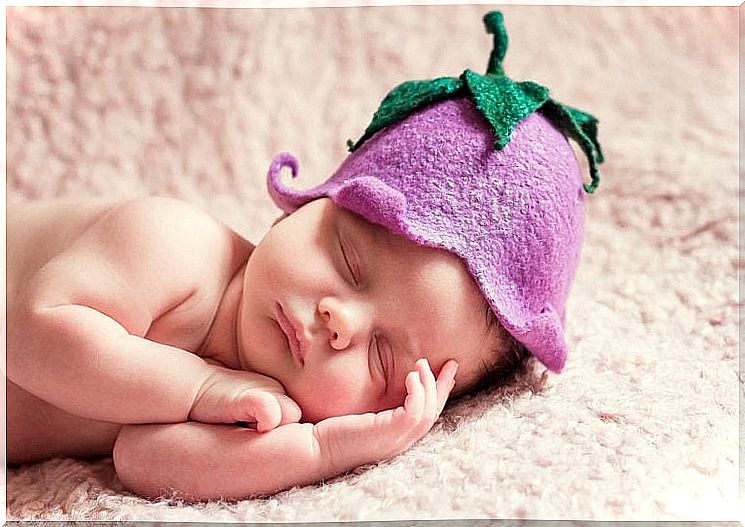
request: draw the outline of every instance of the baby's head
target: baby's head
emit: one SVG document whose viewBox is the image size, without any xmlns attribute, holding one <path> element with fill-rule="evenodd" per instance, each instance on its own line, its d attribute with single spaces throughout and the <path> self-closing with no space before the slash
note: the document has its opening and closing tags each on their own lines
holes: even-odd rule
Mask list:
<svg viewBox="0 0 745 527">
<path fill-rule="evenodd" d="M 568 353 L 563 334 L 566 301 L 579 261 L 584 221 L 584 193 L 595 190 L 598 180 L 595 164 L 602 161 L 594 117 L 551 100 L 546 89 L 534 83 L 516 83 L 503 75 L 501 64 L 507 41 L 499 12 L 486 15 L 487 30 L 495 35 L 495 45 L 485 77 L 466 70 L 460 77 L 405 83 L 389 93 L 351 154 L 325 183 L 308 191 L 296 191 L 281 184 L 280 170 L 288 166 L 296 176 L 298 163 L 288 154 L 279 154 L 269 170 L 268 185 L 272 198 L 290 216 L 272 229 L 253 254 L 246 274 L 279 289 L 315 289 L 300 310 L 315 309 L 313 321 L 295 313 L 278 313 L 278 324 L 302 325 L 301 334 L 311 325 L 325 331 L 330 350 L 346 350 L 367 357 L 367 377 L 374 380 L 377 370 L 403 365 L 394 384 L 368 401 L 396 406 L 404 399 L 403 379 L 418 356 L 427 356 L 435 373 L 451 357 L 459 361 L 457 392 L 479 385 L 490 372 L 504 372 L 521 362 L 521 351 L 526 349 L 552 371 L 562 370 Z M 344 377 L 318 375 L 315 385 L 302 383 L 300 375 L 282 382 L 310 419 L 332 410 L 319 394 L 339 400 L 334 410 L 374 411 L 383 408 L 361 403 L 364 398 Z M 576 140 L 589 158 L 592 183 L 584 186 L 579 165 L 566 136 Z M 305 269 L 326 265 L 325 272 L 345 277 L 346 285 L 307 275 Z M 286 268 L 271 267 L 272 258 L 289 263 L 291 255 L 303 259 Z M 358 326 L 350 334 L 344 322 L 352 314 L 359 317 Z M 349 363 L 348 378 L 360 376 Z M 326 254 L 328 262 L 319 261 L 317 253 Z"/>
<path fill-rule="evenodd" d="M 489 323 L 485 300 L 461 259 L 449 252 L 416 244 L 335 204 L 331 199 L 321 198 L 309 202 L 272 227 L 253 252 L 246 268 L 240 318 L 239 341 L 245 368 L 277 379 L 303 410 L 304 419 L 312 421 L 335 415 L 383 410 L 402 404 L 406 394 L 405 378 L 419 358 L 425 357 L 436 374 L 450 358 L 459 364 L 454 392 L 469 390 L 495 368 L 502 367 L 509 356 L 505 351 L 510 341 L 499 325 Z"/>
</svg>

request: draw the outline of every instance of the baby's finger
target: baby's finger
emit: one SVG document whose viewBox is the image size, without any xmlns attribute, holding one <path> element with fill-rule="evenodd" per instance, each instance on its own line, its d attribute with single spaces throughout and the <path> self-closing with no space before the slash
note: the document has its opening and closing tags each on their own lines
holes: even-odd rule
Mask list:
<svg viewBox="0 0 745 527">
<path fill-rule="evenodd" d="M 278 395 L 277 399 L 280 405 L 282 416 L 279 425 L 282 425 L 299 422 L 302 416 L 302 411 L 298 404 L 291 398 L 285 395 Z"/>
<path fill-rule="evenodd" d="M 438 414 L 442 412 L 449 396 L 455 384 L 455 375 L 459 366 L 455 360 L 449 360 L 442 368 L 440 371 L 436 382 L 437 388 Z"/>
<path fill-rule="evenodd" d="M 436 380 L 427 359 L 423 358 L 416 361 L 416 366 L 419 372 L 420 379 L 424 388 L 427 397 L 436 395 Z"/>
<path fill-rule="evenodd" d="M 428 360 L 425 358 L 417 361 L 416 365 L 419 372 L 420 380 L 424 389 L 425 398 L 424 405 L 424 415 L 426 419 L 433 422 L 437 418 L 438 402 L 438 396 L 435 376 L 431 370 Z"/>
<path fill-rule="evenodd" d="M 250 403 L 248 403 L 247 408 L 248 412 L 253 415 L 256 425 L 256 431 L 263 432 L 274 429 L 281 423 L 283 415 L 282 408 L 279 401 L 271 394 L 265 392 L 263 393 L 252 394 Z"/>
<path fill-rule="evenodd" d="M 424 390 L 420 379 L 420 375 L 418 371 L 412 371 L 407 374 L 405 385 L 406 383 L 407 395 L 404 404 L 405 413 L 413 420 L 418 422 L 421 418 L 424 410 L 425 397 Z"/>
</svg>

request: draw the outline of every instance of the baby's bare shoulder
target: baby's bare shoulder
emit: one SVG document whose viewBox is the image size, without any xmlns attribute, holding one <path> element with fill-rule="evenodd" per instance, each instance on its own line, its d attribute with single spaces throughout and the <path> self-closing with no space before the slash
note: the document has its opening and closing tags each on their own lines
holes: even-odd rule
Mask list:
<svg viewBox="0 0 745 527">
<path fill-rule="evenodd" d="M 164 258 L 169 261 L 175 258 L 189 258 L 194 263 L 220 262 L 222 256 L 229 258 L 232 251 L 250 245 L 247 241 L 203 210 L 186 202 L 171 198 L 159 197 L 142 197 L 118 204 L 102 217 L 95 233 L 98 242 L 114 246 L 121 250 L 137 249 L 142 257 Z M 198 257 L 207 255 L 212 256 L 204 262 Z"/>
<path fill-rule="evenodd" d="M 184 280 L 205 286 L 210 282 L 210 277 L 221 282 L 237 270 L 236 268 L 247 260 L 253 246 L 232 230 L 198 207 L 176 199 L 160 197 L 143 197 L 120 203 L 103 216 L 90 234 L 92 249 L 104 256 L 110 255 L 119 262 L 125 264 L 137 275 L 154 275 L 175 281 Z"/>
<path fill-rule="evenodd" d="M 121 234 L 132 237 L 156 238 L 168 238 L 168 243 L 183 242 L 190 244 L 189 240 L 201 242 L 197 246 L 203 246 L 202 242 L 209 243 L 213 237 L 221 238 L 231 234 L 230 230 L 200 208 L 183 201 L 172 198 L 148 196 L 122 202 L 111 208 L 102 220 L 106 222 L 108 227 L 115 226 L 121 229 Z"/>
<path fill-rule="evenodd" d="M 146 320 L 155 317 L 190 298 L 211 304 L 230 278 L 247 259 L 253 246 L 230 229 L 197 207 L 175 199 L 158 197 L 144 197 L 113 204 L 100 212 L 71 244 L 39 268 L 27 288 L 29 301 L 35 304 L 51 305 L 69 302 L 84 304 L 108 312 L 143 312 L 139 318 Z"/>
<path fill-rule="evenodd" d="M 125 201 L 85 200 L 67 200 L 37 201 L 9 204 L 7 228 L 9 250 L 17 260 L 20 255 L 28 253 L 36 269 L 55 256 L 74 253 L 136 253 L 139 259 L 171 257 L 176 258 L 215 250 L 216 246 L 226 247 L 226 243 L 239 237 L 199 208 L 179 200 L 160 197 L 143 197 Z"/>
</svg>

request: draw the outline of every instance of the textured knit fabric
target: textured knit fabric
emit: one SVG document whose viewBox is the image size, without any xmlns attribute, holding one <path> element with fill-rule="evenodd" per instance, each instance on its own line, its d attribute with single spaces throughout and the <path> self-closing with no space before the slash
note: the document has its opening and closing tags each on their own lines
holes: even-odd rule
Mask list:
<svg viewBox="0 0 745 527">
<path fill-rule="evenodd" d="M 502 325 L 547 367 L 556 373 L 563 368 L 568 353 L 563 334 L 566 301 L 579 260 L 584 220 L 584 192 L 578 163 L 564 135 L 539 112 L 528 116 L 517 125 L 508 144 L 501 150 L 494 149 L 494 133 L 469 98 L 458 98 L 434 104 L 377 133 L 351 154 L 326 182 L 306 192 L 287 188 L 280 180 L 281 169 L 286 166 L 297 176 L 298 162 L 287 153 L 277 155 L 268 173 L 268 191 L 279 207 L 289 213 L 310 201 L 327 195 L 334 203 L 421 245 L 446 249 L 461 257 Z"/>
</svg>

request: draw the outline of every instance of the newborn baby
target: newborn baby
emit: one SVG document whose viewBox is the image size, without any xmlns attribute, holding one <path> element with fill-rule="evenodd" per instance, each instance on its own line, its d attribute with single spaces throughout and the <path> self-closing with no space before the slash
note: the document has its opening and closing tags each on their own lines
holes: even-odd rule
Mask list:
<svg viewBox="0 0 745 527">
<path fill-rule="evenodd" d="M 405 83 L 390 92 L 350 155 L 326 182 L 306 192 L 285 187 L 279 175 L 286 166 L 297 176 L 298 162 L 288 154 L 277 155 L 268 172 L 268 193 L 285 214 L 256 246 L 188 204 L 165 198 L 143 198 L 122 202 L 60 202 L 17 204 L 8 208 L 7 337 L 8 462 L 25 464 L 55 456 L 112 456 L 119 477 L 132 491 L 149 496 L 172 494 L 188 499 L 241 498 L 314 482 L 402 453 L 430 429 L 450 397 L 499 383 L 522 366 L 528 351 L 553 372 L 562 370 L 568 353 L 564 339 L 565 305 L 579 260 L 584 220 L 584 191 L 593 192 L 599 182 L 595 164 L 602 161 L 594 117 L 553 100 L 541 85 L 505 78 L 501 64 L 507 41 L 500 13 L 491 12 L 483 19 L 495 42 L 486 76 L 466 70 L 460 77 Z M 568 138 L 576 140 L 588 158 L 592 184 L 585 184 Z"/>
<path fill-rule="evenodd" d="M 191 206 L 165 198 L 144 198 L 117 204 L 61 202 L 24 204 L 8 209 L 8 314 L 8 462 L 30 462 L 54 456 L 110 455 L 114 447 L 116 468 L 123 481 L 144 494 L 157 495 L 167 486 L 198 497 L 236 497 L 314 481 L 400 452 L 431 428 L 452 389 L 464 391 L 482 375 L 482 367 L 498 363 L 504 337 L 485 322 L 483 298 L 459 259 L 444 251 L 418 246 L 339 208 L 329 199 L 314 200 L 274 226 L 257 247 Z M 254 422 L 256 431 L 216 423 Z M 175 426 L 121 426 L 142 423 L 183 423 Z M 378 413 L 333 419 L 327 417 L 368 412 Z M 295 471 L 277 469 L 277 465 L 303 467 Z M 456 361 L 462 366 L 455 383 Z"/>
</svg>

